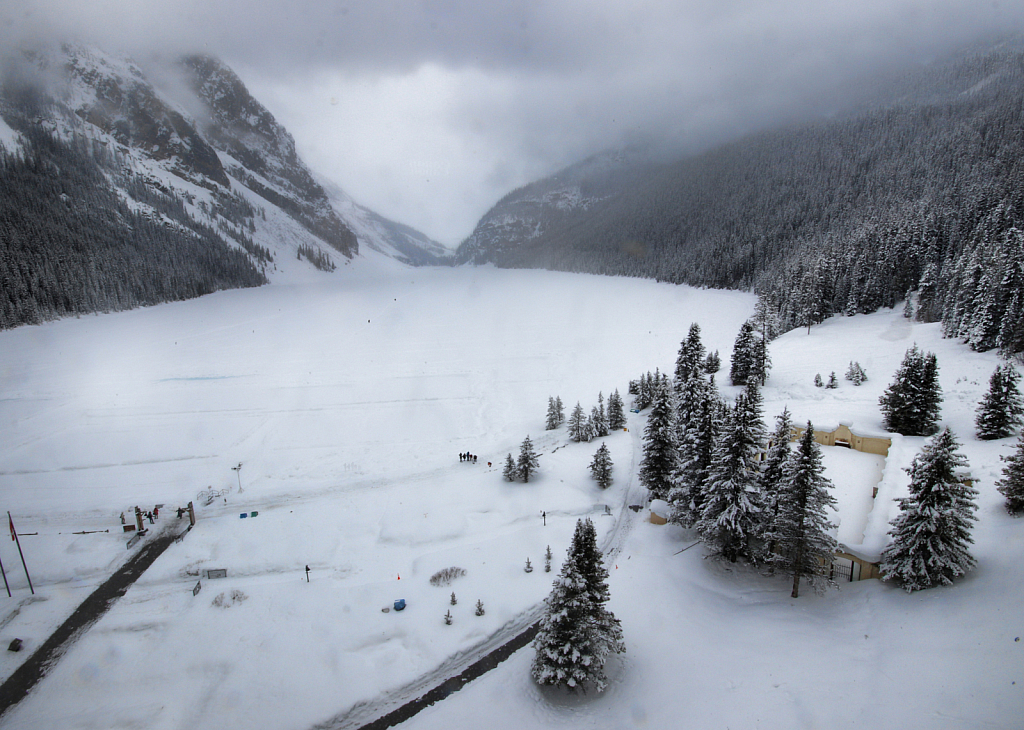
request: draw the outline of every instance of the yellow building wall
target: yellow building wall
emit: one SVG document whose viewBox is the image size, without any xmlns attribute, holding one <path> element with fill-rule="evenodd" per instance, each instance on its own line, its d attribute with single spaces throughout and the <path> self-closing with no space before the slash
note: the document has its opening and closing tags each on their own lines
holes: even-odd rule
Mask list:
<svg viewBox="0 0 1024 730">
<path fill-rule="evenodd" d="M 834 431 L 825 431 L 815 430 L 814 438 L 817 443 L 827 446 L 835 446 L 837 441 L 848 443 L 851 448 L 866 453 L 881 455 L 887 458 L 892 439 L 877 437 L 863 437 L 853 433 L 846 425 L 841 425 Z M 797 440 L 802 436 L 805 428 L 794 426 L 792 430 L 792 440 Z"/>
</svg>

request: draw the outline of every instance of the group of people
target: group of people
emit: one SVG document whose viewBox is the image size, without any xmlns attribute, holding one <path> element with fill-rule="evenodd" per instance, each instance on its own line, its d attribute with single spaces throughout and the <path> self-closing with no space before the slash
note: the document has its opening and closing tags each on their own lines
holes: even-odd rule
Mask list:
<svg viewBox="0 0 1024 730">
<path fill-rule="evenodd" d="M 135 513 L 142 516 L 144 518 L 149 520 L 150 524 L 154 524 L 154 520 L 159 518 L 159 507 L 155 507 L 152 511 L 142 511 L 139 507 L 135 506 Z M 123 511 L 120 516 L 121 524 L 125 526 L 126 522 L 125 514 Z M 179 518 L 180 516 L 180 509 L 179 511 Z"/>
<path fill-rule="evenodd" d="M 460 462 L 466 462 L 477 463 L 477 455 L 471 454 L 467 452 L 459 454 Z"/>
</svg>

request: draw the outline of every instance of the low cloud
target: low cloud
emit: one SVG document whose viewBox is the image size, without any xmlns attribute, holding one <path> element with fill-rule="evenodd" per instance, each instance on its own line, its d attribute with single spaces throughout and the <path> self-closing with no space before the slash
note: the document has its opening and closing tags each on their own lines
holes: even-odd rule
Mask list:
<svg viewBox="0 0 1024 730">
<path fill-rule="evenodd" d="M 74 38 L 129 52 L 142 61 L 198 51 L 223 57 L 292 133 L 307 162 L 363 203 L 452 245 L 468 235 L 479 216 L 505 192 L 594 152 L 634 139 L 669 140 L 673 152 L 693 150 L 766 126 L 832 112 L 849 102 L 849 88 L 889 69 L 927 62 L 963 44 L 1024 28 L 1024 9 L 1020 3 L 898 0 L 853 2 L 802 0 L 778 3 L 705 1 L 621 3 L 567 0 L 421 1 L 253 3 L 227 0 L 164 2 L 29 2 L 0 11 L 0 41 L 10 45 L 47 37 Z"/>
</svg>

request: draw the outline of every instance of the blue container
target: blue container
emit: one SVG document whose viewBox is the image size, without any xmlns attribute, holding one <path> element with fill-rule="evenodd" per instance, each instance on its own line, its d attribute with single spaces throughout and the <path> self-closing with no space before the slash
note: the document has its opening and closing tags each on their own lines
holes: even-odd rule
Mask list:
<svg viewBox="0 0 1024 730">
<path fill-rule="evenodd" d="M 398 611 L 402 611 L 406 607 L 406 603 L 405 599 L 399 599 L 394 601 L 394 610 Z"/>
</svg>

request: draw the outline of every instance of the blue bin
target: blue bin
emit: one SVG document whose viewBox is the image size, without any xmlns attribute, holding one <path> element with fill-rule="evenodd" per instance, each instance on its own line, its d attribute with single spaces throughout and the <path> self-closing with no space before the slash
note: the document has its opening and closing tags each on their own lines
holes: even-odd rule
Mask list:
<svg viewBox="0 0 1024 730">
<path fill-rule="evenodd" d="M 399 599 L 394 601 L 394 611 L 402 611 L 406 607 L 406 603 L 405 599 Z"/>
</svg>

